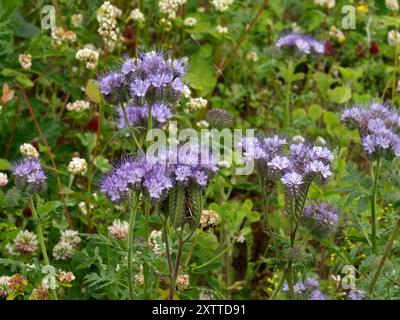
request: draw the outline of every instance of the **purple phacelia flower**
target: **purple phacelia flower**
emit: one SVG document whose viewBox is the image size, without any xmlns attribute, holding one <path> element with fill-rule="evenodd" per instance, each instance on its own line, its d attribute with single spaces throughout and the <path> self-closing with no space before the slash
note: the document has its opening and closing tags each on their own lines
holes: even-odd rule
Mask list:
<svg viewBox="0 0 400 320">
<path fill-rule="evenodd" d="M 353 290 L 350 290 L 348 294 L 348 299 L 351 300 L 363 300 L 366 294 L 367 293 L 363 290 L 357 289 Z"/>
<path fill-rule="evenodd" d="M 312 291 L 310 295 L 309 300 L 327 300 L 326 295 L 321 292 L 320 290 L 316 289 Z"/>
<path fill-rule="evenodd" d="M 390 160 L 394 157 L 400 157 L 400 113 L 394 108 L 387 104 L 381 104 L 373 101 L 369 106 L 357 106 L 346 109 L 342 112 L 341 120 L 346 124 L 349 129 L 358 129 L 363 147 L 369 157 L 375 159 L 382 156 Z"/>
<path fill-rule="evenodd" d="M 334 230 L 339 220 L 338 211 L 332 208 L 330 204 L 321 202 L 314 204 L 305 206 L 302 214 L 301 221 L 304 226 L 309 229 L 312 234 L 317 238 L 321 239 L 325 237 Z"/>
<path fill-rule="evenodd" d="M 308 35 L 303 35 L 293 33 L 280 37 L 276 43 L 277 48 L 290 47 L 296 50 L 298 53 L 307 55 L 313 53 L 323 54 L 325 50 L 325 46 L 323 42 L 321 42 L 314 38 Z"/>
<path fill-rule="evenodd" d="M 40 163 L 37 159 L 24 159 L 15 163 L 12 170 L 15 177 L 15 181 L 18 188 L 29 193 L 33 194 L 39 192 L 44 191 L 46 187 L 46 181 L 47 177 Z"/>
</svg>

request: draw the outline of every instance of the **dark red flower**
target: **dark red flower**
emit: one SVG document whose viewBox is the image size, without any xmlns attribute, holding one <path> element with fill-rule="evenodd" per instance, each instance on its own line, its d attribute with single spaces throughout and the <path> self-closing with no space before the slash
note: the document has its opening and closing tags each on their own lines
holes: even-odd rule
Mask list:
<svg viewBox="0 0 400 320">
<path fill-rule="evenodd" d="M 372 41 L 370 47 L 369 52 L 370 50 L 370 54 L 375 55 L 379 53 L 379 48 L 376 42 L 374 41 Z"/>
<path fill-rule="evenodd" d="M 23 213 L 24 217 L 29 218 L 32 216 L 32 211 L 30 207 L 26 207 L 23 209 Z"/>
<path fill-rule="evenodd" d="M 363 58 L 365 55 L 364 46 L 360 43 L 359 42 L 356 48 L 356 56 L 359 58 Z"/>
<path fill-rule="evenodd" d="M 330 39 L 327 39 L 325 43 L 325 55 L 332 55 L 334 50 L 334 48 L 332 42 L 331 43 Z"/>
<path fill-rule="evenodd" d="M 97 132 L 99 125 L 99 117 L 98 113 L 95 113 L 88 123 L 86 127 L 89 131 L 90 130 L 94 132 Z"/>
</svg>

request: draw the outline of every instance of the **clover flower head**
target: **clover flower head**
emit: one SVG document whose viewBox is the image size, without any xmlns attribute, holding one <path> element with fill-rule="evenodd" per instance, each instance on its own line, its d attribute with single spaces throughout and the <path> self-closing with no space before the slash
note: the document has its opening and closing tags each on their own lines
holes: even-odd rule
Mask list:
<svg viewBox="0 0 400 320">
<path fill-rule="evenodd" d="M 112 236 L 119 240 L 124 240 L 127 238 L 129 229 L 129 225 L 126 221 L 122 221 L 118 219 L 117 219 L 113 221 L 111 226 L 108 227 L 108 233 Z"/>
<path fill-rule="evenodd" d="M 68 229 L 61 232 L 60 242 L 66 242 L 71 244 L 73 248 L 76 248 L 79 244 L 81 241 L 81 239 L 78 232 L 74 230 L 73 230 Z"/>
<path fill-rule="evenodd" d="M 55 260 L 67 260 L 71 258 L 74 252 L 74 248 L 70 242 L 65 241 L 61 241 L 57 243 L 53 249 L 53 256 Z"/>
<path fill-rule="evenodd" d="M 37 236 L 33 233 L 27 230 L 25 230 L 19 232 L 14 240 L 14 245 L 17 252 L 24 254 L 30 254 L 34 253 L 37 249 L 38 247 L 38 243 Z"/>
</svg>

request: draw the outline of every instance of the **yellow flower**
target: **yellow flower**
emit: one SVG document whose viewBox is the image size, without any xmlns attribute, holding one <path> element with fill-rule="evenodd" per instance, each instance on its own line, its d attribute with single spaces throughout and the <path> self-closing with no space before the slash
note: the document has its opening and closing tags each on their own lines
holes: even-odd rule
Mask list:
<svg viewBox="0 0 400 320">
<path fill-rule="evenodd" d="M 361 12 L 368 13 L 369 10 L 368 5 L 369 4 L 361 4 L 357 6 L 357 11 Z"/>
</svg>

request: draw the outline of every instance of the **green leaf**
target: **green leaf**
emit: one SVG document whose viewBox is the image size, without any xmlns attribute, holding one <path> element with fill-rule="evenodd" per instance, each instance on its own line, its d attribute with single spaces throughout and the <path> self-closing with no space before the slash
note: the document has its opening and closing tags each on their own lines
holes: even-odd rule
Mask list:
<svg viewBox="0 0 400 320">
<path fill-rule="evenodd" d="M 20 73 L 18 73 L 15 79 L 26 88 L 32 87 L 33 86 L 33 82 L 27 77 L 27 75 Z"/>
<path fill-rule="evenodd" d="M 332 90 L 329 90 L 328 93 L 329 100 L 334 103 L 341 104 L 342 104 L 350 100 L 352 96 L 352 93 L 350 88 L 346 87 L 337 87 Z"/>
<path fill-rule="evenodd" d="M 110 170 L 112 166 L 110 165 L 109 160 L 104 157 L 105 156 L 100 155 L 95 158 L 94 163 L 95 167 L 101 171 L 102 172 L 106 172 Z"/>
<path fill-rule="evenodd" d="M 191 67 L 186 75 L 186 79 L 194 89 L 198 90 L 200 95 L 206 96 L 212 92 L 217 82 L 216 71 L 214 70 L 211 52 L 211 46 L 210 49 L 203 48 L 198 52 L 190 58 L 190 63 Z"/>
<path fill-rule="evenodd" d="M 93 79 L 90 79 L 87 84 L 85 90 L 86 94 L 91 101 L 98 104 L 100 103 L 102 99 L 102 95 L 100 90 L 99 87 L 98 82 Z"/>
<path fill-rule="evenodd" d="M 5 159 L 0 159 L 0 170 L 9 170 L 11 166 L 10 162 Z"/>
<path fill-rule="evenodd" d="M 315 121 L 319 119 L 324 112 L 324 111 L 321 106 L 317 104 L 314 104 L 310 106 L 308 112 L 309 117 Z"/>
</svg>

